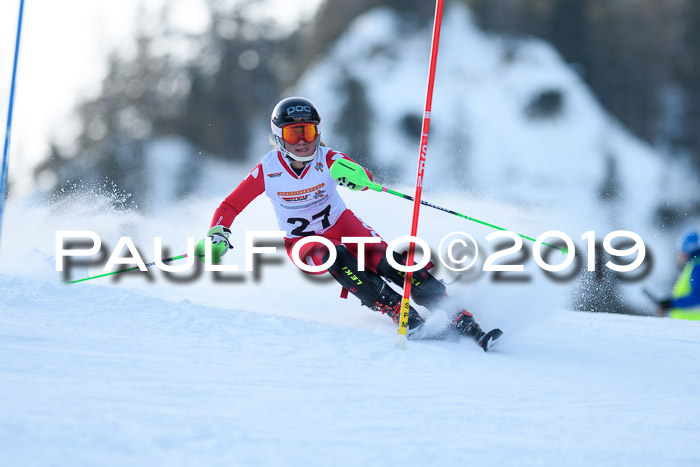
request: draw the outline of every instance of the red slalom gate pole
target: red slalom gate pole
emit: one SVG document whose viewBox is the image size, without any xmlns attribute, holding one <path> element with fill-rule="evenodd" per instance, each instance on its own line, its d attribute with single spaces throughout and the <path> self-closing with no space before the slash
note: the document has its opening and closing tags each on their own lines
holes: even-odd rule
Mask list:
<svg viewBox="0 0 700 467">
<path fill-rule="evenodd" d="M 411 232 L 411 237 L 416 237 L 421 200 L 424 170 L 427 151 L 435 72 L 438 52 L 443 6 L 443 0 L 437 0 L 433 30 L 425 108 L 423 118 L 415 191 Z M 398 334 L 396 346 L 405 350 L 410 305 L 409 301 L 412 282 L 412 271 L 408 271 L 405 275 Z M 415 252 L 415 243 L 409 243 L 409 248 L 407 260 L 407 268 L 413 267 Z"/>
</svg>

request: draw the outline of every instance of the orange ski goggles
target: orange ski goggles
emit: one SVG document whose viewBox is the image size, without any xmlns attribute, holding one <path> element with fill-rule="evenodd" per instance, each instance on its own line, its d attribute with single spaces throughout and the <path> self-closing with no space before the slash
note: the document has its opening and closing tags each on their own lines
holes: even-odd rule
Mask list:
<svg viewBox="0 0 700 467">
<path fill-rule="evenodd" d="M 282 129 L 282 139 L 286 142 L 293 145 L 298 143 L 302 139 L 308 143 L 312 143 L 318 135 L 317 125 L 313 123 L 301 123 L 284 126 Z"/>
</svg>

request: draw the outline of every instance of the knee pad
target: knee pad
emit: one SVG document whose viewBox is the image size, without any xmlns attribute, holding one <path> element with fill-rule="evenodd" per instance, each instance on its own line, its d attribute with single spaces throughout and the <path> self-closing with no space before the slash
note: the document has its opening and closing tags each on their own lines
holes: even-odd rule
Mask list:
<svg viewBox="0 0 700 467">
<path fill-rule="evenodd" d="M 436 304 L 446 296 L 446 288 L 444 284 L 429 273 L 427 269 L 423 268 L 414 272 L 412 276 L 411 296 L 417 304 L 428 308 Z M 405 273 L 393 268 L 384 256 L 377 267 L 377 272 L 382 276 L 390 280 L 398 286 L 402 287 L 405 279 Z M 400 264 L 406 265 L 406 257 L 394 251 L 393 253 L 395 261 Z"/>
</svg>

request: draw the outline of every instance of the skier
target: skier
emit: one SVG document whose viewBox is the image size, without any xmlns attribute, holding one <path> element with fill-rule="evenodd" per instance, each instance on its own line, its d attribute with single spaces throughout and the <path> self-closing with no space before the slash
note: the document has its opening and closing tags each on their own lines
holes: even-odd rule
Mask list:
<svg viewBox="0 0 700 467">
<path fill-rule="evenodd" d="M 670 298 L 658 301 L 657 316 L 668 316 L 672 318 L 692 320 L 700 320 L 700 236 L 696 230 L 691 230 L 682 237 L 679 247 L 679 259 L 683 267 L 682 271 L 674 287 Z"/>
<path fill-rule="evenodd" d="M 344 154 L 328 148 L 321 141 L 321 118 L 313 102 L 301 97 L 290 97 L 282 100 L 275 106 L 271 116 L 272 141 L 275 146 L 221 204 L 215 212 L 208 235 L 212 240 L 212 262 L 217 263 L 232 246 L 229 241 L 230 227 L 238 214 L 260 194 L 265 193 L 272 202 L 280 229 L 286 232 L 285 247 L 290 259 L 293 246 L 302 238 L 312 235 L 321 236 L 329 240 L 335 246 L 337 257 L 328 270 L 344 289 L 357 297 L 364 306 L 389 316 L 399 324 L 401 295 L 389 286 L 386 280 L 402 287 L 404 280 L 403 273 L 392 267 L 385 257 L 387 245 L 376 232 L 346 207 L 337 190 L 338 185 L 354 190 L 366 190 L 367 187 L 357 186 L 344 178 L 336 180 L 330 176 L 330 166 L 339 159 L 353 160 Z M 416 304 L 429 308 L 438 306 L 446 296 L 445 286 L 424 268 L 414 272 L 410 296 Z M 450 329 L 474 339 L 485 351 L 502 333 L 497 329 L 486 334 L 475 321 L 473 315 L 461 309 L 450 323 Z M 313 266 L 325 263 L 331 254 L 323 244 L 313 242 L 300 247 L 299 258 Z M 380 243 L 365 244 L 365 271 L 360 271 L 358 265 L 358 243 L 341 243 L 341 237 L 379 237 Z M 413 335 L 425 321 L 412 306 L 409 312 L 407 335 Z M 197 244 L 196 253 L 203 260 L 205 244 L 203 239 Z M 394 258 L 398 263 L 406 264 L 405 258 L 394 251 Z M 368 177 L 372 179 L 371 173 L 365 168 Z"/>
</svg>

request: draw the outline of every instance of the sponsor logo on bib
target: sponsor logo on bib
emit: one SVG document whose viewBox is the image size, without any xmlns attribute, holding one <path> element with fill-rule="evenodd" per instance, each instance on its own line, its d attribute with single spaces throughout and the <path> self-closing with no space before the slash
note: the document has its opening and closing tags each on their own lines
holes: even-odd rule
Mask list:
<svg viewBox="0 0 700 467">
<path fill-rule="evenodd" d="M 321 189 L 325 186 L 325 182 L 320 184 L 303 190 L 287 192 L 277 192 L 278 197 L 283 201 L 289 203 L 297 203 L 306 201 L 313 197 L 312 199 L 318 198 L 316 191 L 324 193 L 326 191 Z"/>
</svg>

